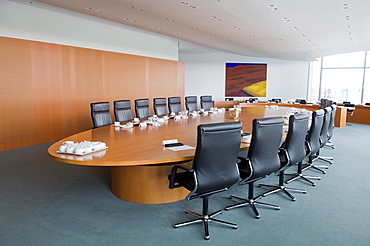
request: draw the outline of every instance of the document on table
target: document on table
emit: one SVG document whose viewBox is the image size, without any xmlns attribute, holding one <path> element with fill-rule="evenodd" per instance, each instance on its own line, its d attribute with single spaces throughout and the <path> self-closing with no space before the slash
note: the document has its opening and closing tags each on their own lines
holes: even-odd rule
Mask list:
<svg viewBox="0 0 370 246">
<path fill-rule="evenodd" d="M 166 148 L 173 151 L 178 151 L 187 150 L 194 149 L 196 148 L 191 146 L 185 145 L 181 145 L 183 146 L 168 147 Z"/>
</svg>

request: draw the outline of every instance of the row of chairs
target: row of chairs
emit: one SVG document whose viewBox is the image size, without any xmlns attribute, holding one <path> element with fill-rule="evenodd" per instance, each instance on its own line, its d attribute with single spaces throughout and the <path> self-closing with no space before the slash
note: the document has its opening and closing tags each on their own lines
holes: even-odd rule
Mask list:
<svg viewBox="0 0 370 246">
<path fill-rule="evenodd" d="M 95 102 L 97 103 L 90 103 L 92 120 L 95 128 L 103 126 L 113 124 L 110 112 L 110 106 L 109 102 Z M 157 116 L 163 116 L 169 113 L 177 113 L 182 111 L 181 97 L 169 97 L 168 99 L 164 98 L 153 98 L 153 107 L 154 111 Z M 120 100 L 118 101 L 114 101 L 113 105 L 114 107 L 114 111 L 115 121 L 119 122 L 123 122 L 133 120 L 133 115 L 131 111 L 131 100 Z M 140 119 L 149 117 L 151 115 L 150 112 L 149 99 L 145 98 L 146 99 L 137 99 L 134 101 L 135 105 L 135 109 L 136 117 Z M 198 102 L 197 96 L 186 96 L 185 99 L 185 106 L 186 110 L 191 111 L 199 111 Z M 213 107 L 212 96 L 208 95 L 200 96 L 200 103 L 201 109 L 208 110 Z"/>
<path fill-rule="evenodd" d="M 175 228 L 196 223 L 204 223 L 204 239 L 210 239 L 208 226 L 210 222 L 221 224 L 237 229 L 237 224 L 215 219 L 215 216 L 221 214 L 222 210 L 210 214 L 208 210 L 208 202 L 211 195 L 226 190 L 236 183 L 248 185 L 248 198 L 241 198 L 233 195 L 228 198 L 240 201 L 240 203 L 226 207 L 225 210 L 246 206 L 251 206 L 256 218 L 261 218 L 255 205 L 260 205 L 278 210 L 280 207 L 276 205 L 260 202 L 259 199 L 276 192 L 282 192 L 295 202 L 295 198 L 289 191 L 306 193 L 305 190 L 289 188 L 283 184 L 301 178 L 315 185 L 310 179 L 319 177 L 303 176 L 303 170 L 314 167 L 312 163 L 319 155 L 320 148 L 324 147 L 333 134 L 336 105 L 312 112 L 311 125 L 309 125 L 309 114 L 294 114 L 289 117 L 289 129 L 285 141 L 281 144 L 284 121 L 282 117 L 276 117 L 257 119 L 253 119 L 252 137 L 249 150 L 246 158 L 238 157 L 240 144 L 240 132 L 243 125 L 239 122 L 233 122 L 199 125 L 197 129 L 198 138 L 195 156 L 191 168 L 181 165 L 174 166 L 169 177 L 169 189 L 184 187 L 190 191 L 187 200 L 198 198 L 203 198 L 203 210 L 201 214 L 189 210 L 185 212 L 196 217 L 195 219 L 175 224 Z M 274 173 L 279 173 L 278 185 L 258 185 L 272 189 L 258 196 L 254 195 L 255 182 Z M 291 179 L 284 182 L 285 170 L 298 164 L 298 170 Z M 303 162 L 308 156 L 308 161 L 305 166 Z"/>
</svg>

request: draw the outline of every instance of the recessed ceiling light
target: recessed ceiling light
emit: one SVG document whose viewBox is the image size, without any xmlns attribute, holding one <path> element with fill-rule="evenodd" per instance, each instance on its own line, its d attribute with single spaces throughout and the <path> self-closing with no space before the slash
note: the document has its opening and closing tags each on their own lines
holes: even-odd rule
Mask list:
<svg viewBox="0 0 370 246">
<path fill-rule="evenodd" d="M 184 1 L 180 3 L 183 5 L 187 5 L 189 3 L 185 1 Z"/>
<path fill-rule="evenodd" d="M 87 10 L 91 10 L 93 8 L 89 7 L 86 7 Z"/>
<path fill-rule="evenodd" d="M 188 7 L 195 9 L 197 7 L 193 5 Z"/>
<path fill-rule="evenodd" d="M 298 31 L 300 29 L 297 27 L 293 27 L 291 28 L 295 31 Z"/>
<path fill-rule="evenodd" d="M 281 20 L 285 22 L 289 22 L 290 20 L 289 21 L 288 17 L 283 17 Z"/>
<path fill-rule="evenodd" d="M 172 22 L 176 22 L 175 21 L 166 17 L 165 20 Z"/>
<path fill-rule="evenodd" d="M 100 10 L 96 10 L 97 13 L 98 11 L 98 13 L 102 11 Z"/>
<path fill-rule="evenodd" d="M 350 15 L 349 17 L 348 15 L 343 18 L 346 20 L 350 20 Z"/>
</svg>

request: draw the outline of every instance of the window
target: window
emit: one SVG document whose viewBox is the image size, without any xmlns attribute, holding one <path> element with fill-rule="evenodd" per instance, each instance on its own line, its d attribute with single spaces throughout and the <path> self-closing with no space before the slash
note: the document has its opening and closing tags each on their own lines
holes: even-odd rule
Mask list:
<svg viewBox="0 0 370 246">
<path fill-rule="evenodd" d="M 370 58 L 367 58 L 367 51 L 350 53 L 323 57 L 319 60 L 321 61 L 312 62 L 310 68 L 310 78 L 309 101 L 318 101 L 322 98 L 329 99 L 341 104 L 344 101 L 348 101 L 357 104 L 363 104 L 366 102 L 370 102 L 370 67 L 367 68 L 366 64 L 370 66 Z"/>
<path fill-rule="evenodd" d="M 325 98 L 340 103 L 344 101 L 350 101 L 351 103 L 360 104 L 361 102 L 361 98 L 363 79 L 363 69 L 322 69 L 321 86 L 321 98 Z"/>
<path fill-rule="evenodd" d="M 365 73 L 364 87 L 363 94 L 363 99 L 362 103 L 364 104 L 366 103 L 370 103 L 370 68 L 366 68 Z M 370 66 L 370 63 L 366 63 L 369 64 Z"/>
</svg>

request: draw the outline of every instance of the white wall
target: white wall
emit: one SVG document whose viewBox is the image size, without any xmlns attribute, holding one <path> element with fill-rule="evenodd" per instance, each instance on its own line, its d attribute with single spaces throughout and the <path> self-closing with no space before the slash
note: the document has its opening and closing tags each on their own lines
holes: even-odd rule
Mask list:
<svg viewBox="0 0 370 246">
<path fill-rule="evenodd" d="M 12 1 L 0 0 L 0 35 L 2 36 L 67 45 L 102 50 L 152 57 L 173 60 L 178 60 L 178 42 L 157 34 L 149 33 L 143 30 L 138 29 L 97 18 L 51 6 L 35 2 L 20 0 Z"/>
<path fill-rule="evenodd" d="M 224 100 L 225 82 L 225 62 L 240 62 L 267 63 L 267 99 L 274 97 L 280 97 L 284 100 L 299 98 L 306 98 L 307 90 L 308 62 L 295 62 L 264 58 L 247 57 L 214 50 L 206 54 L 178 54 L 178 42 L 172 38 L 138 29 L 82 14 L 39 3 L 22 0 L 7 1 L 0 0 L 0 35 L 10 37 L 89 48 L 173 60 L 185 61 L 185 95 L 202 95 L 211 94 L 215 100 Z"/>
<path fill-rule="evenodd" d="M 225 62 L 267 63 L 267 96 L 259 100 L 270 99 L 273 97 L 278 97 L 285 101 L 291 99 L 307 97 L 307 89 L 309 62 L 301 62 L 289 61 L 265 58 L 248 57 L 214 50 L 206 54 L 180 54 L 179 60 L 185 62 L 185 95 L 198 95 L 196 96 L 211 94 L 215 101 L 224 100 L 225 96 Z"/>
</svg>

